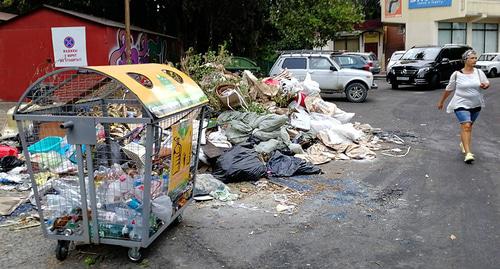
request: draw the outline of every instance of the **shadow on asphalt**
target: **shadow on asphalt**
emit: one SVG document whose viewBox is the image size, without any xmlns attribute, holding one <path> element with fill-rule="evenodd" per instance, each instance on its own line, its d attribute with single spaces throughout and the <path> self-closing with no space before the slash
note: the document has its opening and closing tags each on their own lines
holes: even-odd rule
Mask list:
<svg viewBox="0 0 500 269">
<path fill-rule="evenodd" d="M 406 91 L 419 92 L 423 92 L 427 91 L 429 92 L 442 90 L 446 87 L 443 86 L 439 88 L 435 89 L 429 88 L 424 88 L 408 85 L 399 85 L 399 88 L 397 89 L 392 89 L 389 85 L 389 90 L 396 91 Z"/>
</svg>

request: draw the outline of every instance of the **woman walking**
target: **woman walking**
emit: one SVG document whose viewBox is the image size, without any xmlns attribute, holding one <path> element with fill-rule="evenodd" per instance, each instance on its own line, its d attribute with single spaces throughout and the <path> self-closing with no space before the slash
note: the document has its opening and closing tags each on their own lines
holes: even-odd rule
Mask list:
<svg viewBox="0 0 500 269">
<path fill-rule="evenodd" d="M 478 117 L 481 110 L 485 105 L 482 91 L 489 87 L 489 82 L 482 70 L 474 68 L 477 61 L 477 53 L 473 50 L 467 50 L 462 56 L 464 63 L 464 68 L 454 72 L 451 76 L 448 84 L 437 105 L 438 109 L 442 110 L 445 101 L 453 91 L 454 94 L 446 110 L 449 113 L 454 112 L 460 124 L 461 131 L 460 132 L 461 139 L 460 148 L 465 155 L 464 162 L 471 164 L 474 160 L 474 155 L 471 151 L 472 131 L 473 124 Z"/>
</svg>

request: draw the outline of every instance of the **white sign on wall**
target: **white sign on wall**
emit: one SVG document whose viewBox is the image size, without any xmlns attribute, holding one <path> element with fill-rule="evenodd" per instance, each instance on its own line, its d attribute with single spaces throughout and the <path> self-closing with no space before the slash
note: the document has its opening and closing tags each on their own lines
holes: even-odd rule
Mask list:
<svg viewBox="0 0 500 269">
<path fill-rule="evenodd" d="M 51 28 L 52 34 L 52 42 L 54 53 L 54 58 L 55 66 L 58 67 L 87 66 L 86 42 L 86 38 L 85 27 L 55 27 Z"/>
</svg>

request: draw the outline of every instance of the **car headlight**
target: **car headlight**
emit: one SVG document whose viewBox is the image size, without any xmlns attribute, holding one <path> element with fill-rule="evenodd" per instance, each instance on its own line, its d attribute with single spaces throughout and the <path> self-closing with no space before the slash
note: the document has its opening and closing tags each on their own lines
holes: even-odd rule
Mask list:
<svg viewBox="0 0 500 269">
<path fill-rule="evenodd" d="M 392 68 L 390 68 L 390 72 L 391 74 L 395 74 L 395 70 Z"/>
<path fill-rule="evenodd" d="M 420 68 L 417 73 L 417 77 L 422 77 L 431 69 L 428 67 L 423 67 L 425 68 Z"/>
</svg>

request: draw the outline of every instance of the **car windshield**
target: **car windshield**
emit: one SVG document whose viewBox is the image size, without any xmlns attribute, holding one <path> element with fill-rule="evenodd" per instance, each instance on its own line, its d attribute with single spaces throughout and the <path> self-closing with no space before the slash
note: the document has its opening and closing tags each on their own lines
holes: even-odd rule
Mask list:
<svg viewBox="0 0 500 269">
<path fill-rule="evenodd" d="M 498 55 L 492 55 L 484 54 L 480 56 L 478 60 L 479 61 L 491 61 Z"/>
<path fill-rule="evenodd" d="M 413 48 L 409 50 L 405 53 L 401 59 L 402 60 L 435 60 L 435 59 L 438 55 L 441 49 L 442 48 L 435 47 L 437 48 Z"/>
<path fill-rule="evenodd" d="M 402 52 L 400 53 L 394 53 L 391 58 L 391 60 L 398 60 L 405 54 Z"/>
</svg>

